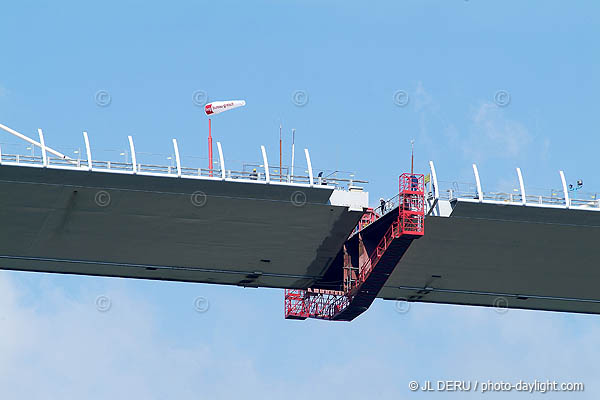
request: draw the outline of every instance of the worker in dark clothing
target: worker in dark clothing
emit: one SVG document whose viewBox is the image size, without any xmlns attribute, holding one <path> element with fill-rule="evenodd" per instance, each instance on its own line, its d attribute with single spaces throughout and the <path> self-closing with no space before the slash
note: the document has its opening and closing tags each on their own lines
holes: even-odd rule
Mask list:
<svg viewBox="0 0 600 400">
<path fill-rule="evenodd" d="M 253 180 L 257 180 L 258 178 L 258 174 L 256 169 L 255 167 L 250 175 L 250 178 Z"/>
<path fill-rule="evenodd" d="M 411 181 L 411 191 L 417 191 L 419 184 L 418 186 L 419 181 L 417 177 L 413 175 L 412 175 L 410 179 Z"/>
<path fill-rule="evenodd" d="M 381 214 L 382 216 L 385 212 L 386 201 L 382 198 L 380 198 L 380 206 L 381 210 Z"/>
<path fill-rule="evenodd" d="M 326 179 L 324 178 L 323 177 L 323 171 L 319 172 L 318 176 L 319 180 L 318 178 L 320 184 L 323 185 L 327 185 Z"/>
</svg>

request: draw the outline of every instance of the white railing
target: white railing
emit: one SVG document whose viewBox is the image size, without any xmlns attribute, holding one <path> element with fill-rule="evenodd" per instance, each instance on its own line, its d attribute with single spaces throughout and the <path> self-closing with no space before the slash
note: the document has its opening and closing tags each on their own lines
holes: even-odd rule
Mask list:
<svg viewBox="0 0 600 400">
<path fill-rule="evenodd" d="M 241 170 L 225 169 L 225 159 L 221 143 L 217 141 L 218 161 L 210 159 L 209 164 L 212 168 L 195 168 L 182 166 L 178 143 L 176 139 L 172 139 L 174 157 L 168 156 L 176 165 L 167 165 L 140 163 L 136 153 L 132 136 L 128 136 L 129 149 L 120 154 L 125 156 L 125 162 L 93 160 L 92 149 L 87 132 L 83 132 L 85 147 L 85 159 L 80 159 L 81 149 L 77 149 L 78 159 L 74 159 L 50 147 L 46 143 L 42 129 L 38 129 L 39 142 L 19 132 L 0 123 L 0 129 L 28 143 L 32 151 L 32 155 L 7 154 L 3 155 L 0 145 L 0 164 L 23 166 L 33 166 L 49 168 L 101 171 L 120 173 L 212 179 L 219 180 L 242 180 L 260 182 L 269 184 L 274 183 L 305 186 L 317 186 L 345 190 L 356 189 L 355 184 L 367 184 L 367 181 L 355 180 L 353 174 L 349 174 L 349 179 L 336 176 L 339 171 L 335 171 L 333 176 L 326 175 L 324 170 L 315 177 L 308 149 L 304 149 L 307 176 L 293 174 L 294 168 L 292 156 L 292 166 L 284 168 L 270 167 L 265 146 L 261 146 L 262 164 L 256 164 L 252 171 L 247 171 L 245 167 L 251 164 L 245 164 Z M 42 156 L 35 156 L 35 148 L 41 149 Z M 215 164 L 220 166 L 214 169 Z"/>
<path fill-rule="evenodd" d="M 445 185 L 440 188 L 439 199 L 444 200 L 467 199 L 479 200 L 479 198 L 475 184 L 451 182 L 451 183 L 440 181 L 440 183 Z M 565 198 L 561 191 L 549 189 L 545 191 L 550 194 L 526 194 L 525 199 L 526 205 L 541 205 L 566 206 Z M 600 194 L 592 193 L 571 191 L 569 194 L 569 205 L 574 206 L 596 208 L 600 208 Z M 523 204 L 523 196 L 516 188 L 513 192 L 497 192 L 491 191 L 482 193 L 484 201 Z M 429 198 L 433 198 L 433 192 L 428 193 Z"/>
<path fill-rule="evenodd" d="M 532 189 L 535 194 L 526 191 L 522 173 L 520 169 L 516 169 L 517 175 L 516 188 L 511 192 L 484 191 L 476 165 L 473 166 L 475 181 L 470 183 L 458 182 L 438 181 L 433 163 L 431 160 L 427 198 L 429 206 L 433 206 L 439 200 L 454 200 L 458 199 L 477 202 L 534 206 L 542 206 L 565 208 L 600 210 L 600 194 L 578 191 L 567 185 L 564 172 L 559 170 L 560 179 L 562 190 L 550 189 L 546 190 Z"/>
<path fill-rule="evenodd" d="M 178 166 L 136 163 L 134 168 L 134 162 L 92 160 L 93 171 L 129 173 L 178 177 Z M 248 170 L 247 166 L 255 165 L 246 163 L 241 170 L 225 169 L 225 179 L 229 180 L 266 181 L 266 175 L 261 165 L 256 164 L 257 168 Z M 5 165 L 30 166 L 44 166 L 43 156 L 32 155 L 0 154 L 0 164 Z M 270 182 L 276 182 L 305 185 L 310 185 L 310 175 L 289 175 L 286 169 L 282 169 L 282 173 L 279 173 L 279 168 L 269 167 Z M 367 184 L 368 181 L 330 176 L 326 178 L 314 177 L 313 185 L 332 186 L 339 190 L 345 190 L 357 184 Z M 89 170 L 89 165 L 87 159 L 67 159 L 55 157 L 47 157 L 47 168 L 54 168 L 82 170 Z M 198 177 L 222 179 L 222 170 L 217 167 L 212 169 L 180 166 L 180 173 L 182 177 Z"/>
</svg>

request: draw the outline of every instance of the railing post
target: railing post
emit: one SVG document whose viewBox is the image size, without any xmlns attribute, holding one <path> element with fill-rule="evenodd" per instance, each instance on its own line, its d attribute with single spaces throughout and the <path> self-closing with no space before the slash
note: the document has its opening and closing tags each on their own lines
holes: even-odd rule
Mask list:
<svg viewBox="0 0 600 400">
<path fill-rule="evenodd" d="M 41 128 L 38 128 L 38 132 L 40 141 L 40 145 L 42 152 L 42 162 L 44 167 L 47 167 L 48 165 L 48 161 L 46 152 L 46 148 L 44 138 L 43 133 Z"/>
<path fill-rule="evenodd" d="M 137 172 L 137 167 L 136 156 L 133 141 L 132 136 L 128 136 L 128 140 L 129 142 L 132 160 L 132 166 L 133 174 L 136 174 Z"/>
<path fill-rule="evenodd" d="M 176 139 L 172 139 L 173 144 L 174 148 L 175 156 L 176 160 L 177 174 L 178 177 L 181 177 L 181 163 L 179 151 L 178 146 Z"/>
<path fill-rule="evenodd" d="M 312 166 L 308 149 L 305 148 L 305 154 L 309 176 L 309 183 L 311 187 L 314 185 L 313 174 Z"/>
<path fill-rule="evenodd" d="M 226 178 L 226 173 L 224 159 L 222 147 L 220 142 L 217 142 L 218 151 L 219 155 L 221 171 L 221 175 L 223 180 L 227 179 Z"/>
<path fill-rule="evenodd" d="M 565 208 L 570 208 L 570 201 L 568 193 L 568 190 L 564 173 L 561 169 L 559 172 L 561 179 L 562 186 L 565 199 Z"/>
<path fill-rule="evenodd" d="M 478 171 L 476 164 L 473 164 L 473 169 L 475 176 L 476 180 L 476 184 L 477 188 L 478 199 L 480 203 L 483 201 L 483 193 L 482 191 L 480 179 Z"/>
<path fill-rule="evenodd" d="M 433 185 L 433 194 L 435 199 L 439 199 L 439 193 L 437 177 L 436 172 L 433 160 L 428 163 L 430 164 L 431 176 L 431 181 Z"/>
<path fill-rule="evenodd" d="M 270 179 L 269 168 L 266 151 L 265 146 L 261 145 L 261 150 L 263 158 L 264 167 L 265 173 L 266 182 L 269 183 L 270 183 Z"/>
<path fill-rule="evenodd" d="M 526 196 L 522 174 L 520 168 L 517 167 L 516 169 L 519 181 L 520 188 L 522 199 L 522 204 L 525 205 L 526 205 Z"/>
<path fill-rule="evenodd" d="M 2 163 L 2 150 L 0 145 L 0 166 Z"/>
<path fill-rule="evenodd" d="M 91 150 L 88 135 L 86 131 L 83 132 L 85 146 L 86 148 L 87 159 L 88 169 L 90 172 L 92 169 L 92 161 Z"/>
</svg>

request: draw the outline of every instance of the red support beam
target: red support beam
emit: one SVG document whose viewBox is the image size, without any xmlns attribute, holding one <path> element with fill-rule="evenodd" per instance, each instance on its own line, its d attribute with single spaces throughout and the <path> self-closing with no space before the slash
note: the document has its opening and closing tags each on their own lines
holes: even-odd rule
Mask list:
<svg viewBox="0 0 600 400">
<path fill-rule="evenodd" d="M 412 241 L 424 234 L 425 204 L 424 175 L 420 174 L 405 173 L 400 176 L 399 183 L 399 199 L 398 214 L 367 259 L 360 265 L 356 279 L 348 279 L 355 276 L 353 265 L 349 265 L 349 257 L 345 257 L 344 276 L 344 292 L 310 289 L 306 290 L 298 289 L 285 289 L 285 319 L 300 319 L 313 318 L 333 320 L 351 320 L 364 311 L 370 305 L 392 271 Z M 368 209 L 363 216 L 354 232 L 360 231 L 378 219 L 372 209 Z M 395 248 L 389 256 L 386 252 L 391 247 Z"/>
</svg>

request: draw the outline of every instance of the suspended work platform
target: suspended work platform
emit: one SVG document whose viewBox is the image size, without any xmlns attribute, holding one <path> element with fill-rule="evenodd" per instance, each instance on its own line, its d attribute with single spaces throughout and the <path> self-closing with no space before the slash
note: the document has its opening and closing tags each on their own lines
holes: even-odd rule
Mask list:
<svg viewBox="0 0 600 400">
<path fill-rule="evenodd" d="M 351 321 L 369 308 L 414 239 L 421 237 L 424 233 L 425 203 L 424 176 L 419 174 L 405 174 L 400 175 L 399 194 L 399 206 L 391 212 L 387 214 L 387 218 L 373 218 L 374 214 L 372 210 L 367 211 L 359 223 L 358 228 L 344 245 L 343 270 L 344 274 L 343 291 L 333 291 L 314 289 L 285 291 L 285 318 L 290 319 L 301 319 L 312 318 L 345 321 Z M 365 220 L 372 221 L 370 225 L 363 226 Z M 367 226 L 372 235 L 365 235 Z M 374 249 L 368 248 L 376 242 Z M 358 253 L 358 257 L 353 257 L 353 253 Z"/>
</svg>

